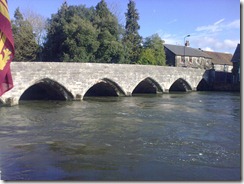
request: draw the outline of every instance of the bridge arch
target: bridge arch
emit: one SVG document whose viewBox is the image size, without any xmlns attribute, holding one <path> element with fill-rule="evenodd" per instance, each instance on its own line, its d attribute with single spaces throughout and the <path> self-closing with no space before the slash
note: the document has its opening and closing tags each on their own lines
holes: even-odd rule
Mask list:
<svg viewBox="0 0 244 184">
<path fill-rule="evenodd" d="M 125 93 L 121 87 L 115 82 L 110 79 L 106 78 L 104 78 L 100 80 L 86 91 L 84 97 L 88 97 L 103 96 L 125 96 Z"/>
<path fill-rule="evenodd" d="M 192 91 L 192 87 L 190 86 L 188 82 L 181 78 L 178 79 L 173 83 L 169 89 L 169 92 L 176 91 L 180 91 L 185 92 Z"/>
<path fill-rule="evenodd" d="M 149 93 L 154 94 L 163 93 L 163 91 L 161 87 L 158 82 L 151 78 L 152 77 L 148 77 L 146 78 L 139 83 L 135 88 L 132 93 L 132 95 L 134 94 Z"/>
<path fill-rule="evenodd" d="M 210 86 L 208 82 L 207 82 L 205 78 L 204 78 L 198 83 L 200 84 L 198 84 L 196 89 L 198 90 L 196 91 L 209 91 L 211 87 Z"/>
<path fill-rule="evenodd" d="M 74 98 L 71 92 L 70 92 L 62 85 L 56 81 L 53 80 L 49 78 L 44 78 L 37 81 L 32 85 L 27 88 L 22 94 L 19 99 L 20 100 L 71 100 Z"/>
</svg>

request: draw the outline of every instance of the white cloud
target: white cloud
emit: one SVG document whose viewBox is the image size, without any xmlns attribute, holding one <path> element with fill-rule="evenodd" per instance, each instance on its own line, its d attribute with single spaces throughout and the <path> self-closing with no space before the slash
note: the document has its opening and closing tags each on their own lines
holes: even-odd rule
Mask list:
<svg viewBox="0 0 244 184">
<path fill-rule="evenodd" d="M 202 31 L 213 32 L 217 32 L 222 31 L 222 27 L 221 24 L 224 20 L 225 19 L 220 19 L 220 20 L 210 25 L 204 26 L 200 26 L 196 28 L 196 31 Z"/>
<path fill-rule="evenodd" d="M 190 41 L 191 47 L 197 48 L 201 48 L 202 50 L 206 50 L 220 52 L 228 52 L 232 54 L 233 54 L 234 51 L 237 45 L 240 41 L 238 40 L 232 39 L 234 40 L 229 39 L 221 40 L 216 37 L 211 37 L 204 36 L 206 37 L 192 37 Z"/>
<path fill-rule="evenodd" d="M 205 47 L 207 48 L 201 48 L 202 50 L 207 51 L 215 51 L 209 47 Z"/>
<path fill-rule="evenodd" d="M 188 33 L 192 36 L 186 39 L 190 41 L 190 47 L 195 48 L 200 48 L 203 50 L 213 51 L 218 52 L 227 52 L 233 54 L 235 50 L 238 43 L 240 43 L 240 39 L 238 37 L 240 33 L 240 20 L 238 19 L 228 22 L 227 22 L 224 18 L 217 21 L 210 25 L 206 26 L 201 26 L 196 28 L 195 31 Z M 162 30 L 155 32 L 164 40 L 166 44 L 183 45 L 183 39 L 186 34 L 180 33 L 171 33 L 165 32 Z M 175 20 L 173 19 L 170 21 L 172 22 Z"/>
<path fill-rule="evenodd" d="M 239 20 L 235 20 L 226 25 L 226 28 L 231 29 L 240 29 L 240 20 L 238 19 Z"/>
<path fill-rule="evenodd" d="M 166 44 L 170 44 L 179 45 L 183 44 L 183 40 L 182 43 L 180 41 L 177 37 L 176 35 L 167 33 L 162 31 L 163 30 L 159 30 L 158 32 L 157 30 L 157 34 L 162 38 L 160 39 L 164 40 Z"/>
<path fill-rule="evenodd" d="M 190 37 L 188 39 L 190 43 L 190 47 L 195 48 L 199 48 L 203 50 L 209 51 L 222 52 L 227 52 L 233 54 L 235 50 L 238 43 L 240 43 L 240 40 L 236 39 L 223 39 L 223 40 L 218 37 L 218 35 L 214 35 L 208 34 L 210 35 L 204 34 L 200 34 L 192 33 Z M 183 45 L 183 39 L 182 35 L 171 34 L 161 31 L 157 31 L 158 35 L 164 40 L 166 44 L 181 45 Z"/>
<path fill-rule="evenodd" d="M 228 48 L 236 48 L 236 47 L 239 42 L 239 40 L 233 40 L 227 39 L 225 40 L 224 41 L 224 46 Z"/>
<path fill-rule="evenodd" d="M 196 46 L 197 48 L 206 49 L 211 49 L 212 51 L 223 52 L 228 52 L 233 54 L 234 51 L 238 43 L 240 43 L 240 40 L 235 37 L 239 34 L 238 29 L 240 29 L 240 20 L 238 19 L 234 20 L 230 22 L 226 22 L 225 19 L 221 19 L 210 25 L 204 26 L 200 26 L 196 28 L 194 33 L 193 33 L 191 38 L 190 41 L 192 43 L 191 46 Z"/>
<path fill-rule="evenodd" d="M 222 19 L 214 23 L 214 25 L 217 25 L 224 21 L 226 19 Z"/>
<path fill-rule="evenodd" d="M 202 31 L 213 33 L 223 31 L 227 29 L 240 29 L 240 21 L 239 19 L 228 23 L 225 22 L 225 19 L 221 19 L 216 22 L 210 25 L 206 25 L 197 27 L 195 30 L 195 31 L 200 32 L 204 32 Z"/>
</svg>

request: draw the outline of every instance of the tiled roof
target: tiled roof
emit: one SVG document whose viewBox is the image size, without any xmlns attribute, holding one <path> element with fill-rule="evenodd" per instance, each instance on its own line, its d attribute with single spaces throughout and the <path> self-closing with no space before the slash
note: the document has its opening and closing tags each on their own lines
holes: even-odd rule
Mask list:
<svg viewBox="0 0 244 184">
<path fill-rule="evenodd" d="M 164 44 L 165 47 L 176 55 L 180 56 L 184 56 L 184 55 L 188 56 L 197 57 L 201 57 L 210 58 L 207 54 L 202 51 L 203 50 L 196 49 L 189 47 L 177 45 Z"/>
<path fill-rule="evenodd" d="M 232 54 L 225 53 L 215 52 L 207 51 L 203 51 L 207 54 L 212 58 L 212 62 L 213 64 L 226 65 L 232 65 L 231 58 L 232 60 Z"/>
<path fill-rule="evenodd" d="M 234 54 L 231 60 L 231 62 L 240 62 L 240 44 L 238 44 Z"/>
</svg>

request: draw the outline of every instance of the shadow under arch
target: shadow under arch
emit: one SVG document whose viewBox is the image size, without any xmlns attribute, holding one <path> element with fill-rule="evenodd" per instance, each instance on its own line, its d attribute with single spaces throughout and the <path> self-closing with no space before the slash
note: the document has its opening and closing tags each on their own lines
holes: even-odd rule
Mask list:
<svg viewBox="0 0 244 184">
<path fill-rule="evenodd" d="M 172 91 L 179 92 L 187 92 L 192 91 L 192 89 L 190 85 L 185 80 L 181 78 L 180 78 L 176 80 L 171 86 L 169 90 L 169 92 L 174 92 Z"/>
<path fill-rule="evenodd" d="M 25 90 L 23 94 L 20 97 L 20 101 L 23 100 L 60 100 L 64 101 L 69 100 L 73 100 L 74 97 L 73 96 L 71 92 L 70 92 L 63 86 L 57 82 L 48 78 L 44 78 L 44 79 L 39 80 L 34 84 Z"/>
<path fill-rule="evenodd" d="M 211 87 L 207 81 L 205 81 L 207 80 L 203 78 L 199 83 L 196 89 L 198 90 L 196 91 L 211 91 Z"/>
<path fill-rule="evenodd" d="M 4 100 L 0 98 L 0 106 L 5 104 Z"/>
<path fill-rule="evenodd" d="M 146 78 L 139 83 L 135 88 L 132 93 L 132 95 L 137 94 L 156 94 L 163 93 L 163 91 L 160 85 L 153 79 L 149 77 Z"/>
<path fill-rule="evenodd" d="M 106 97 L 104 96 L 108 97 L 111 96 L 116 97 L 121 96 L 125 96 L 125 93 L 119 85 L 113 81 L 107 78 L 102 78 L 104 79 L 99 80 L 99 82 L 95 84 L 90 88 L 89 88 L 87 92 L 85 93 L 84 98 L 87 97 L 101 97 L 99 96 Z"/>
</svg>

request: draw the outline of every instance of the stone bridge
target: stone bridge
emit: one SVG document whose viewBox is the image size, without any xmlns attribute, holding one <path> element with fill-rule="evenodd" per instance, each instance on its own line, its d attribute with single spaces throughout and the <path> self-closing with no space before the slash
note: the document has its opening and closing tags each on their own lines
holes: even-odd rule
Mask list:
<svg viewBox="0 0 244 184">
<path fill-rule="evenodd" d="M 0 99 L 0 104 L 5 104 L 14 105 L 18 104 L 20 100 L 81 100 L 86 97 L 93 96 L 131 96 L 138 93 L 167 93 L 173 91 L 194 91 L 203 89 L 208 83 L 208 72 L 201 69 L 174 67 L 141 65 L 111 64 L 83 63 L 31 62 L 11 62 L 11 68 L 14 84 L 14 88 L 3 95 Z"/>
</svg>

